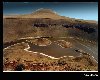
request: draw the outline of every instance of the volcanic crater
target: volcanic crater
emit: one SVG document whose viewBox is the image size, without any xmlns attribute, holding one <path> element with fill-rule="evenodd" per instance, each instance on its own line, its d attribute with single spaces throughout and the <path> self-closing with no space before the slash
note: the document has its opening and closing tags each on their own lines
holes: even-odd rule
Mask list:
<svg viewBox="0 0 100 80">
<path fill-rule="evenodd" d="M 67 17 L 61 16 L 49 9 L 40 9 L 30 14 L 19 15 L 3 16 L 3 62 L 3 70 L 5 71 L 9 70 L 12 71 L 21 70 L 28 71 L 26 70 L 33 71 L 50 71 L 48 70 L 57 71 L 81 71 L 88 70 L 92 71 L 93 70 L 97 71 L 98 69 L 98 46 L 97 48 L 98 40 L 98 24 L 95 22 L 85 20 L 81 20 Z"/>
</svg>

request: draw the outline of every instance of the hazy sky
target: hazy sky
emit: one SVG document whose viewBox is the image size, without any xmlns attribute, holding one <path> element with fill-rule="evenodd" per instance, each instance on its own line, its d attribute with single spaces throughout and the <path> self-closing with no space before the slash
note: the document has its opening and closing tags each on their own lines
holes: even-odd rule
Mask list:
<svg viewBox="0 0 100 80">
<path fill-rule="evenodd" d="M 4 2 L 3 5 L 3 13 L 4 15 L 11 14 L 24 14 L 31 13 L 36 10 L 40 8 L 52 9 L 53 10 L 58 13 L 58 14 L 62 16 L 66 16 L 68 17 L 80 19 L 91 20 L 97 20 L 98 22 L 98 3 L 96 2 Z"/>
</svg>

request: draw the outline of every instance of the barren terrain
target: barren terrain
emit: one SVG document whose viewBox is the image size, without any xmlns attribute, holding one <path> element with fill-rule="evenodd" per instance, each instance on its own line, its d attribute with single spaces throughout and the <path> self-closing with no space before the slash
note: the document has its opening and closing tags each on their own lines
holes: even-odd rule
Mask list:
<svg viewBox="0 0 100 80">
<path fill-rule="evenodd" d="M 3 16 L 3 62 L 3 70 L 5 71 L 9 70 L 13 71 L 22 70 L 28 71 L 26 70 L 33 71 L 79 71 L 88 71 L 86 70 L 93 71 L 97 71 L 98 69 L 98 25 L 96 21 L 92 21 L 86 20 L 77 19 L 61 16 L 49 9 L 42 9 L 38 10 L 33 12 L 34 13 L 19 15 L 13 15 Z"/>
</svg>

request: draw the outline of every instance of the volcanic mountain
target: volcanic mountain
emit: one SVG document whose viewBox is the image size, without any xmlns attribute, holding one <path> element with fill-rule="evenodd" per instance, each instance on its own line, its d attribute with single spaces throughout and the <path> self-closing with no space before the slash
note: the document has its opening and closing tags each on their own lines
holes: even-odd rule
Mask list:
<svg viewBox="0 0 100 80">
<path fill-rule="evenodd" d="M 56 69 L 58 72 L 58 67 L 60 71 L 63 70 L 87 70 L 91 70 L 93 71 L 98 69 L 97 63 L 94 59 L 94 57 L 97 61 L 98 59 L 98 51 L 97 47 L 98 37 L 98 26 L 97 22 L 79 19 L 71 18 L 63 16 L 61 16 L 55 12 L 50 9 L 39 9 L 29 14 L 17 15 L 15 15 L 3 16 L 3 54 L 4 70 L 8 70 L 6 69 L 13 70 L 17 70 L 16 62 L 16 60 L 19 66 L 19 63 L 23 64 L 23 63 L 27 66 L 24 68 L 28 68 L 30 66 L 29 70 L 31 70 L 32 68 L 32 71 L 37 70 L 42 70 L 49 69 L 50 71 Z M 33 65 L 33 68 L 30 65 L 31 61 L 32 63 L 36 63 L 38 65 Z M 56 60 L 54 58 L 55 57 L 60 56 L 60 58 Z M 11 65 L 13 66 L 12 69 L 8 69 L 12 67 L 9 65 Z M 14 61 L 14 65 L 13 65 L 11 61 Z M 42 61 L 42 65 L 39 66 L 38 63 L 39 65 Z M 48 65 L 49 66 L 45 67 L 45 62 L 47 66 Z M 39 69 L 40 67 L 41 66 L 44 68 Z M 52 60 L 50 57 L 53 56 Z M 48 56 L 49 54 L 49 57 L 46 57 Z M 91 54 L 92 56 L 92 57 L 90 56 Z M 48 46 L 43 46 L 46 45 Z M 43 55 L 46 54 L 45 56 Z M 65 57 L 68 56 L 70 57 Z M 82 55 L 83 53 L 83 57 Z M 55 63 L 56 61 L 56 65 Z"/>
<path fill-rule="evenodd" d="M 6 17 L 10 17 L 23 18 L 47 18 L 60 19 L 64 19 L 64 17 L 62 17 L 55 12 L 50 9 L 46 9 L 40 8 L 42 9 L 39 9 L 35 11 L 30 14 L 19 15 L 11 16 L 4 16 Z"/>
<path fill-rule="evenodd" d="M 4 15 L 3 18 L 45 18 L 58 19 L 64 19 L 73 21 L 77 20 L 78 21 L 83 21 L 91 23 L 97 23 L 97 21 L 91 20 L 85 20 L 72 18 L 67 17 L 63 16 L 61 16 L 57 13 L 54 11 L 50 9 L 47 9 L 41 8 L 37 10 L 32 12 L 33 13 L 27 14 L 18 15 L 20 14 L 13 15 L 15 14 L 11 15 Z"/>
<path fill-rule="evenodd" d="M 67 36 L 82 37 L 86 39 L 88 38 L 90 40 L 97 40 L 98 33 L 97 35 L 98 29 L 98 25 L 96 21 L 91 21 L 79 19 L 71 18 L 63 16 L 61 16 L 54 11 L 50 9 L 46 9 L 40 8 L 42 9 L 39 9 L 29 14 L 17 15 L 13 15 L 3 16 L 3 27 L 4 25 L 3 29 L 3 33 L 4 41 L 9 40 L 16 39 L 24 37 L 39 36 L 54 36 L 52 37 L 56 36 L 56 37 L 60 36 L 65 37 Z M 9 35 L 9 39 L 8 37 Z"/>
</svg>

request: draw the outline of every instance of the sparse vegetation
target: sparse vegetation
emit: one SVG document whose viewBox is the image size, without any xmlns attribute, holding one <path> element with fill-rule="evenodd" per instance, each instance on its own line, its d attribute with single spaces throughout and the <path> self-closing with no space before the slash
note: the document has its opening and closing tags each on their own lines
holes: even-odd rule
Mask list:
<svg viewBox="0 0 100 80">
<path fill-rule="evenodd" d="M 94 22 L 90 21 L 80 20 L 75 19 L 62 16 L 59 15 L 55 13 L 50 10 L 41 10 L 30 14 L 21 15 L 11 16 L 3 16 L 3 40 L 4 46 L 3 53 L 3 70 L 5 71 L 9 70 L 10 71 L 21 71 L 23 70 L 28 71 L 26 70 L 35 71 L 50 71 L 48 70 L 55 71 L 85 71 L 83 70 L 90 71 L 94 70 L 97 71 L 98 69 L 98 63 L 95 62 L 93 58 L 89 54 L 79 50 L 75 49 L 74 51 L 80 53 L 82 53 L 82 55 L 78 57 L 64 57 L 56 59 L 52 59 L 46 56 L 39 54 L 39 52 L 38 52 L 35 54 L 24 49 L 28 47 L 28 42 L 32 42 L 33 44 L 40 45 L 50 45 L 51 43 L 51 41 L 45 38 L 49 38 L 68 37 L 72 37 L 82 39 L 82 40 L 75 39 L 77 40 L 77 41 L 85 43 L 87 45 L 89 44 L 87 40 L 91 41 L 90 45 L 91 44 L 95 45 L 91 42 L 95 42 L 96 43 L 98 39 L 98 24 Z M 22 43 L 15 45 L 11 46 L 10 43 L 10 42 L 14 44 L 14 40 L 15 41 L 21 38 L 32 37 L 36 37 L 38 36 L 43 38 L 41 38 L 33 39 L 29 40 L 24 43 Z M 71 41 L 69 41 L 67 42 L 63 40 L 57 40 L 56 43 L 65 48 L 69 48 L 75 46 L 75 42 L 73 45 Z M 9 47 L 7 48 L 5 50 L 5 47 Z M 49 35 L 50 37 L 48 37 Z M 52 53 L 54 53 L 53 51 Z"/>
</svg>

